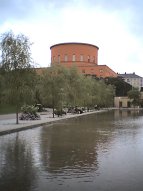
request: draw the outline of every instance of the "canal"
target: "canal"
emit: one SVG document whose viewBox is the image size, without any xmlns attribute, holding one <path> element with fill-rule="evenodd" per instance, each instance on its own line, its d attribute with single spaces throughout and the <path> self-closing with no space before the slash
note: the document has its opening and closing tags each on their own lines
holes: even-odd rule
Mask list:
<svg viewBox="0 0 143 191">
<path fill-rule="evenodd" d="M 60 123 L 49 126 L 45 126 L 6 135 L 0 137 L 0 191 L 81 191 L 143 191 L 143 111 L 115 110 L 116 111 L 103 112 L 89 115 L 77 118 L 70 119 Z"/>
</svg>

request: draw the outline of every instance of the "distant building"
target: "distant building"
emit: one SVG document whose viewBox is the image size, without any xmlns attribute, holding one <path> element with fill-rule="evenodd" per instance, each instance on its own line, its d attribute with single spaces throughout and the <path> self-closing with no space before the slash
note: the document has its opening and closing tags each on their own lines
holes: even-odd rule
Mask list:
<svg viewBox="0 0 143 191">
<path fill-rule="evenodd" d="M 89 75 L 94 76 L 101 78 L 110 77 L 117 77 L 117 74 L 111 69 L 106 65 L 98 65 L 98 52 L 99 48 L 96 46 L 91 44 L 83 43 L 72 42 L 68 43 L 64 43 L 56 44 L 50 47 L 51 51 L 51 64 L 59 64 L 69 68 L 74 65 L 79 69 L 79 71 L 85 75 Z"/>
<path fill-rule="evenodd" d="M 128 108 L 132 107 L 132 104 L 131 104 L 133 100 L 128 98 L 129 97 L 125 96 L 123 97 L 114 97 L 114 107 L 119 108 Z"/>
<path fill-rule="evenodd" d="M 134 73 L 130 73 L 130 74 L 125 73 L 123 74 L 118 74 L 118 76 L 122 77 L 124 80 L 126 82 L 131 85 L 133 86 L 131 87 L 137 88 L 140 92 L 141 88 L 142 86 L 143 88 L 143 78 L 139 76 Z"/>
</svg>

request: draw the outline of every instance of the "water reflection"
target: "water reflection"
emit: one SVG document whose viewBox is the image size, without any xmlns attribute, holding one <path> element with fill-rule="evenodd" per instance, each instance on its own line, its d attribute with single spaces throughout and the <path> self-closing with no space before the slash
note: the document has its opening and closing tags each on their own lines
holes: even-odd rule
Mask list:
<svg viewBox="0 0 143 191">
<path fill-rule="evenodd" d="M 82 120 L 78 118 L 77 119 L 73 119 L 68 122 L 64 124 L 55 125 L 49 128 L 43 128 L 41 135 L 41 153 L 43 165 L 46 171 L 50 173 L 64 173 L 67 169 L 73 172 L 75 171 L 76 175 L 85 176 L 85 173 L 94 171 L 94 174 L 98 168 L 98 150 L 100 146 L 105 151 L 107 147 L 112 139 L 111 135 L 112 131 L 108 131 L 105 128 L 111 126 L 110 120 L 105 114 L 97 116 L 93 115 L 82 118 Z M 103 130 L 102 127 L 105 122 L 106 126 Z M 102 117 L 102 121 L 100 120 Z"/>
<path fill-rule="evenodd" d="M 49 172 L 53 172 L 61 170 L 68 167 L 69 168 L 83 169 L 87 167 L 91 167 L 93 166 L 95 171 L 97 168 L 97 159 L 96 144 L 96 140 L 95 138 L 97 135 L 93 133 L 92 135 L 88 136 L 88 132 L 87 131 L 83 131 L 83 129 L 76 129 L 70 125 L 67 127 L 62 126 L 58 126 L 51 129 L 47 129 L 45 128 L 42 132 L 42 137 L 46 136 L 47 137 L 47 141 L 42 142 L 41 147 L 41 148 L 43 159 L 44 166 L 46 167 Z M 63 128 L 63 131 L 61 131 L 61 128 Z"/>
<path fill-rule="evenodd" d="M 119 110 L 115 110 L 114 113 L 115 119 L 124 118 L 129 117 L 134 118 L 135 117 L 142 116 L 143 114 L 143 110 L 141 109 L 117 109 Z"/>
<path fill-rule="evenodd" d="M 31 148 L 27 148 L 24 140 L 19 139 L 19 133 L 16 133 L 7 143 L 5 140 L 1 142 L 0 153 L 0 190 L 5 191 L 12 191 L 10 190 L 17 191 L 29 191 L 34 183 L 34 181 L 36 177 L 36 172 L 33 166 L 33 157 L 31 153 Z"/>
<path fill-rule="evenodd" d="M 111 112 L 105 112 L 68 120 L 62 123 L 47 127 L 47 126 L 3 136 L 0 137 L 0 190 L 5 191 L 44 191 L 49 190 L 75 191 L 83 190 L 81 191 L 107 190 L 105 191 L 122 190 L 138 191 L 142 190 L 143 184 L 142 182 L 143 170 L 142 164 L 143 152 L 142 148 L 143 144 L 143 115 L 142 111 L 115 110 Z"/>
</svg>

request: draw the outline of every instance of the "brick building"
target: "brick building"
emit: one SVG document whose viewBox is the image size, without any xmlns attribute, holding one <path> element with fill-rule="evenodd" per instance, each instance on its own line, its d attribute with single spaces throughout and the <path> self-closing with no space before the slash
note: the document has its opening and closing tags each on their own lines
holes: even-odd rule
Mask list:
<svg viewBox="0 0 143 191">
<path fill-rule="evenodd" d="M 64 43 L 56 44 L 50 47 L 51 51 L 51 64 L 60 64 L 68 68 L 74 65 L 78 66 L 77 67 L 83 74 L 88 75 L 96 76 L 101 78 L 110 77 L 117 77 L 117 74 L 111 69 L 106 65 L 98 65 L 98 52 L 99 48 L 96 46 L 91 44 L 83 43 L 76 43 L 72 42 L 70 43 Z"/>
</svg>

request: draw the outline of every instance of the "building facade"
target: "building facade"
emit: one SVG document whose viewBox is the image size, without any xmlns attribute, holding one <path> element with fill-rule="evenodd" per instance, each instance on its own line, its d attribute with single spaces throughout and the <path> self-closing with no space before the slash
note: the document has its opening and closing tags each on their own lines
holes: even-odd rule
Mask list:
<svg viewBox="0 0 143 191">
<path fill-rule="evenodd" d="M 124 97 L 114 97 L 114 107 L 119 108 L 128 108 L 132 107 L 132 101 L 134 101 L 130 99 L 126 96 Z"/>
<path fill-rule="evenodd" d="M 132 87 L 137 88 L 140 92 L 141 88 L 142 86 L 143 88 L 143 78 L 139 76 L 134 73 L 130 74 L 132 73 L 128 74 L 126 73 L 124 74 L 118 74 L 118 76 L 122 77 L 124 80 L 126 82 L 132 86 Z"/>
<path fill-rule="evenodd" d="M 117 74 L 111 69 L 106 65 L 98 65 L 98 52 L 99 48 L 96 46 L 91 44 L 83 43 L 78 43 L 73 42 L 69 43 L 64 43 L 56 44 L 50 47 L 51 51 L 51 64 L 60 64 L 68 68 L 69 68 L 74 65 L 78 68 L 80 72 L 86 75 L 90 75 L 95 76 L 102 78 L 109 77 L 117 77 Z"/>
</svg>

